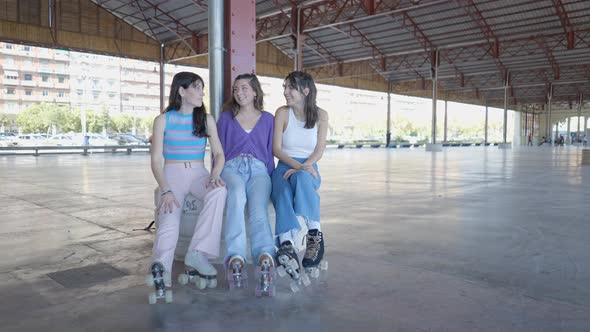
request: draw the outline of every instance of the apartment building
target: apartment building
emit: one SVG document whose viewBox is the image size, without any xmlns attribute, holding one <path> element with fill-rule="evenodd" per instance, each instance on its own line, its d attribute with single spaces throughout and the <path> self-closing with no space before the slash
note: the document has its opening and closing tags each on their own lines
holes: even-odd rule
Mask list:
<svg viewBox="0 0 590 332">
<path fill-rule="evenodd" d="M 68 104 L 70 100 L 70 75 L 69 71 L 70 57 L 70 52 L 8 43 L 0 43 L 0 112 L 15 115 L 23 111 L 34 103 L 50 102 L 62 104 Z"/>
<path fill-rule="evenodd" d="M 99 112 L 108 111 L 111 116 L 123 113 L 139 117 L 152 117 L 160 112 L 160 76 L 158 63 L 93 54 L 6 43 L 0 43 L 0 112 L 14 117 L 28 108 L 31 104 L 47 102 L 69 105 L 75 108 Z M 175 71 L 165 74 L 166 94 L 170 86 Z"/>
</svg>

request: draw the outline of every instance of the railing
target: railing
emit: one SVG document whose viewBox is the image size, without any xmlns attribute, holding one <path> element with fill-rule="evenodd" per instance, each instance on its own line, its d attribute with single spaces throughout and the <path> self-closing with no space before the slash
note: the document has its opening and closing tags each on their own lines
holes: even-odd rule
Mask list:
<svg viewBox="0 0 590 332">
<path fill-rule="evenodd" d="M 0 156 L 13 155 L 29 155 L 38 156 L 44 154 L 68 154 L 79 153 L 86 156 L 90 153 L 111 153 L 124 152 L 127 154 L 134 152 L 150 152 L 151 145 L 117 145 L 115 146 L 22 146 L 0 147 Z M 375 142 L 370 143 L 344 143 L 328 144 L 326 148 L 336 148 L 340 149 L 347 148 L 382 148 L 386 147 L 385 143 Z M 414 148 L 423 147 L 424 143 L 391 143 L 388 148 Z M 484 145 L 483 143 L 444 143 L 443 146 L 455 147 L 476 146 Z M 497 143 L 487 143 L 486 145 L 497 145 Z"/>
<path fill-rule="evenodd" d="M 383 142 L 364 142 L 362 143 L 342 143 L 328 144 L 327 147 L 330 148 L 336 148 L 340 149 L 345 148 L 359 148 L 368 147 L 375 148 L 386 147 L 386 144 Z M 495 146 L 499 143 L 487 143 L 485 144 L 481 142 L 465 143 L 452 143 L 450 142 L 441 144 L 445 147 L 456 147 L 479 146 L 483 145 L 488 146 Z M 414 148 L 421 147 L 425 146 L 425 143 L 391 142 L 387 148 Z"/>
<path fill-rule="evenodd" d="M 150 152 L 151 145 L 127 145 L 105 146 L 89 146 L 22 146 L 0 147 L 0 155 L 29 155 L 38 156 L 44 154 L 54 154 L 75 153 L 79 153 L 83 155 L 87 155 L 90 153 L 106 153 L 110 152 L 114 154 L 120 151 L 130 154 L 134 151 L 137 152 Z"/>
</svg>

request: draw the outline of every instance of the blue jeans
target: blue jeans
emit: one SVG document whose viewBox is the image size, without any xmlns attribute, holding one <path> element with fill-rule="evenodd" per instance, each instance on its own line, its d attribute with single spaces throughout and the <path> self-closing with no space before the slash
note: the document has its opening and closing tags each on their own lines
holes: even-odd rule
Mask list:
<svg viewBox="0 0 590 332">
<path fill-rule="evenodd" d="M 286 181 L 283 177 L 286 171 L 292 168 L 284 163 L 280 161 L 272 175 L 272 191 L 271 198 L 275 208 L 276 216 L 276 221 L 275 234 L 279 235 L 294 230 L 300 230 L 300 225 L 296 217 L 297 215 L 303 216 L 306 220 L 320 222 L 320 198 L 317 192 L 321 183 L 321 178 L 316 164 L 312 165 L 318 174 L 318 178 L 314 178 L 312 174 L 306 171 L 299 171 L 293 174 Z M 305 162 L 306 158 L 292 158 L 301 163 Z"/>
<path fill-rule="evenodd" d="M 270 176 L 264 163 L 254 157 L 239 156 L 225 163 L 221 177 L 226 184 L 227 192 L 225 215 L 224 236 L 228 257 L 239 255 L 246 258 L 247 252 L 247 241 L 245 219 L 245 210 L 247 206 L 252 260 L 257 260 L 262 253 L 267 253 L 274 257 L 275 248 L 268 215 L 268 209 L 271 186 Z"/>
</svg>

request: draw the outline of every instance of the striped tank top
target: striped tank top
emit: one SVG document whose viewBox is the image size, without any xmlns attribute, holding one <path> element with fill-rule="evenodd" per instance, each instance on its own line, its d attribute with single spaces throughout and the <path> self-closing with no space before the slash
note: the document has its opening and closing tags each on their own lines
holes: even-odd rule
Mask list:
<svg viewBox="0 0 590 332">
<path fill-rule="evenodd" d="M 166 113 L 166 125 L 164 133 L 163 157 L 168 160 L 199 160 L 204 159 L 207 137 L 198 137 L 192 134 L 193 129 L 192 118 L 193 114 L 182 114 L 175 110 L 171 110 Z"/>
</svg>

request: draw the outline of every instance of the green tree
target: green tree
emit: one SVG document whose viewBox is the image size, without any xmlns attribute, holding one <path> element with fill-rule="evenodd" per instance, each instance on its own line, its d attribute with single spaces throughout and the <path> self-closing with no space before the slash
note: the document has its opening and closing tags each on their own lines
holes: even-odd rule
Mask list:
<svg viewBox="0 0 590 332">
<path fill-rule="evenodd" d="M 81 114 L 79 109 L 74 109 L 70 108 L 65 111 L 63 121 L 60 127 L 61 131 L 66 133 L 71 132 L 81 132 Z"/>
<path fill-rule="evenodd" d="M 0 113 L 0 127 L 4 127 L 5 129 L 10 126 L 11 126 L 13 122 L 11 118 L 6 114 L 2 113 Z"/>
<path fill-rule="evenodd" d="M 59 127 L 63 121 L 65 112 L 67 108 L 61 105 L 46 103 L 35 104 L 26 109 L 26 110 L 17 116 L 17 124 L 23 132 L 27 133 L 40 132 L 44 133 L 50 131 L 52 127 Z"/>
<path fill-rule="evenodd" d="M 133 127 L 134 122 L 134 118 L 132 116 L 124 114 L 119 114 L 121 115 L 117 115 L 112 118 L 112 129 L 116 132 L 130 132 Z"/>
<path fill-rule="evenodd" d="M 146 117 L 142 119 L 141 118 L 141 122 L 140 126 L 141 132 L 146 132 L 151 133 L 153 129 L 153 124 L 154 118 L 152 117 Z"/>
</svg>

